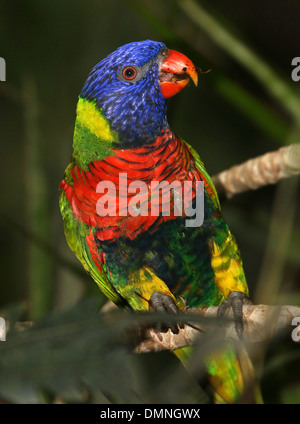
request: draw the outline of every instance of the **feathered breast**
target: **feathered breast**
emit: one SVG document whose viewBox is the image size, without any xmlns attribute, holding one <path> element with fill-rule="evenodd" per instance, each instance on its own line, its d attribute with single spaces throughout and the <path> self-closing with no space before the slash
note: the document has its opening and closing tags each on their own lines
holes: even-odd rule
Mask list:
<svg viewBox="0 0 300 424">
<path fill-rule="evenodd" d="M 209 194 L 210 188 L 205 178 L 194 165 L 193 158 L 186 144 L 169 130 L 164 130 L 154 143 L 133 149 L 114 149 L 113 154 L 102 160 L 90 162 L 87 172 L 83 170 L 76 164 L 70 172 L 72 183 L 67 183 L 64 179 L 60 185 L 72 207 L 76 219 L 96 229 L 96 237 L 100 240 L 114 240 L 122 236 L 132 239 L 141 233 L 148 230 L 155 231 L 161 222 L 176 218 L 178 214 L 175 210 L 174 201 L 176 194 L 176 186 L 183 194 L 183 186 L 186 181 L 191 181 L 190 189 L 184 192 L 184 204 L 191 204 L 196 194 L 196 181 L 204 181 L 205 188 Z M 173 190 L 169 201 L 163 194 L 167 192 L 173 182 Z M 100 216 L 99 211 L 100 206 L 105 208 L 106 216 Z M 160 190 L 156 191 L 152 188 L 159 183 Z M 136 206 L 137 193 L 139 201 L 138 210 Z M 184 217 L 184 209 L 181 213 Z M 168 208 L 169 213 L 165 213 Z"/>
</svg>

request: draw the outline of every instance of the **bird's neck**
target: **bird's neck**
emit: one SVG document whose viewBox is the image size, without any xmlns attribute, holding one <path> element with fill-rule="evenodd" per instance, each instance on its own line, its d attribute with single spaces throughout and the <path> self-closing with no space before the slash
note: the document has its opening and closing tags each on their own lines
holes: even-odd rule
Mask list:
<svg viewBox="0 0 300 424">
<path fill-rule="evenodd" d="M 104 114 L 102 109 L 99 109 L 96 103 L 80 97 L 77 106 L 77 114 L 74 133 L 73 144 L 73 159 L 79 166 L 82 170 L 87 170 L 88 164 L 94 161 L 100 161 L 115 154 L 114 151 L 120 149 L 128 150 L 149 146 L 150 150 L 152 145 L 168 143 L 174 135 L 170 129 L 165 117 L 155 126 L 151 125 L 147 125 L 147 117 L 144 117 L 145 122 L 133 131 L 135 138 L 130 137 L 126 138 L 126 131 L 123 132 L 121 138 L 119 132 L 113 129 L 111 124 Z M 131 134 L 130 126 L 128 126 L 127 132 Z"/>
</svg>

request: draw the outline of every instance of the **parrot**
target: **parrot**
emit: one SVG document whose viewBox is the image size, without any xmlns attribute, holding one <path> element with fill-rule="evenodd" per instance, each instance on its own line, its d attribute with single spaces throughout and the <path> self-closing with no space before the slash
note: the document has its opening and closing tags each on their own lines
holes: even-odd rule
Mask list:
<svg viewBox="0 0 300 424">
<path fill-rule="evenodd" d="M 118 306 L 135 312 L 156 311 L 170 313 L 183 313 L 187 308 L 219 306 L 218 315 L 222 316 L 228 308 L 232 308 L 239 337 L 243 335 L 242 304 L 250 302 L 249 293 L 240 252 L 235 239 L 222 215 L 217 191 L 199 155 L 194 148 L 172 131 L 167 118 L 167 102 L 190 83 L 198 84 L 198 69 L 188 57 L 159 41 L 145 40 L 127 43 L 105 57 L 92 69 L 78 98 L 73 143 L 73 154 L 60 185 L 59 201 L 66 239 L 70 247 L 105 296 Z M 240 359 L 231 347 L 208 357 L 207 370 L 216 403 L 234 403 L 239 401 L 245 388 L 247 374 L 251 375 L 251 366 L 242 366 Z M 195 224 L 196 204 L 199 197 L 198 187 L 203 199 L 203 217 L 201 225 Z M 177 333 L 183 324 L 161 324 L 160 330 Z M 181 348 L 176 354 L 184 364 L 190 353 Z M 179 208 L 180 190 L 188 186 L 184 198 Z M 174 188 L 169 191 L 169 199 L 162 194 L 168 185 Z M 150 189 L 159 185 L 161 192 Z"/>
</svg>

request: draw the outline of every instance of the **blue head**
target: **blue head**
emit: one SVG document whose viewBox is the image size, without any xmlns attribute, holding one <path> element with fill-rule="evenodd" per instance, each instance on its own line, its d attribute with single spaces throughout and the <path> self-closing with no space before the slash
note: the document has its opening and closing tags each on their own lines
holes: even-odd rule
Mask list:
<svg viewBox="0 0 300 424">
<path fill-rule="evenodd" d="M 166 115 L 166 101 L 160 89 L 159 76 L 160 65 L 169 53 L 166 47 L 162 42 L 147 40 L 127 44 L 119 48 L 96 65 L 92 70 L 81 92 L 81 97 L 95 102 L 109 122 L 113 130 L 117 131 L 122 145 L 135 146 L 153 142 L 163 129 L 168 127 Z"/>
<path fill-rule="evenodd" d="M 185 55 L 173 50 L 168 50 L 164 43 L 147 40 L 127 44 L 119 48 L 104 59 L 93 68 L 81 92 L 81 97 L 94 102 L 108 120 L 112 129 L 118 133 L 120 143 L 124 146 L 138 146 L 155 141 L 161 130 L 169 128 L 166 116 L 166 98 L 173 96 L 183 89 L 191 79 L 197 86 L 198 79 L 197 70 L 194 64 Z"/>
</svg>

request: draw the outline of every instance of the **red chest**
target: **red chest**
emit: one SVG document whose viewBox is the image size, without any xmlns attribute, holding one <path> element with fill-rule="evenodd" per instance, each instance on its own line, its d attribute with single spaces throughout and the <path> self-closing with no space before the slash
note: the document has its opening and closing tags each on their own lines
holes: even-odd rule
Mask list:
<svg viewBox="0 0 300 424">
<path fill-rule="evenodd" d="M 200 181 L 204 178 L 193 165 L 192 157 L 186 145 L 178 138 L 172 135 L 170 140 L 169 132 L 158 138 L 154 144 L 134 149 L 114 150 L 112 156 L 107 157 L 103 160 L 90 163 L 88 171 L 81 171 L 77 164 L 71 171 L 73 185 L 69 185 L 63 180 L 60 186 L 71 205 L 76 219 L 96 229 L 96 237 L 100 240 L 113 240 L 123 236 L 133 239 L 139 234 L 150 229 L 154 231 L 161 222 L 176 218 L 178 214 L 174 208 L 174 197 L 169 196 L 170 202 L 166 205 L 167 193 L 165 198 L 162 193 L 169 189 L 168 183 L 182 190 L 184 203 L 190 203 L 195 195 L 195 181 Z M 154 186 L 160 183 L 162 188 L 159 192 L 153 190 Z M 191 189 L 185 189 L 183 184 L 189 180 Z M 100 216 L 99 213 L 105 209 L 106 216 Z M 140 209 L 136 208 L 137 193 L 139 201 L 138 205 Z M 165 214 L 162 212 L 167 208 L 170 212 Z"/>
</svg>

